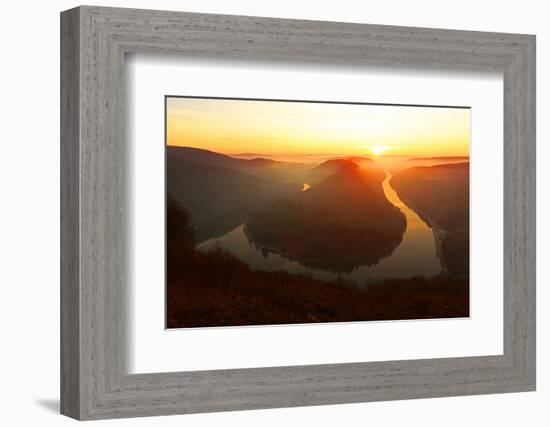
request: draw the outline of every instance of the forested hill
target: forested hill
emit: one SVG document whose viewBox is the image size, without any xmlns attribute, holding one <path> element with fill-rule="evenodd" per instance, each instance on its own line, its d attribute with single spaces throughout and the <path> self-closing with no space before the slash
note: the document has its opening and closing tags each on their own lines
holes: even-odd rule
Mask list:
<svg viewBox="0 0 550 427">
<path fill-rule="evenodd" d="M 302 191 L 291 196 L 269 201 L 260 208 L 250 214 L 246 223 L 246 232 L 250 239 L 258 245 L 297 260 L 307 265 L 334 271 L 347 271 L 358 265 L 377 263 L 379 259 L 389 255 L 401 240 L 406 226 L 405 218 L 401 211 L 387 200 L 381 188 L 380 176 L 359 166 L 356 162 L 349 160 L 338 162 L 338 167 L 326 178 L 306 191 Z"/>
</svg>

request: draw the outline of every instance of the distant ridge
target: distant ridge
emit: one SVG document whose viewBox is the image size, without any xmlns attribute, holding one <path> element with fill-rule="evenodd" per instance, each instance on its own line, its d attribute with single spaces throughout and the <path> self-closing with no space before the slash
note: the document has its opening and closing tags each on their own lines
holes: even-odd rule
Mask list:
<svg viewBox="0 0 550 427">
<path fill-rule="evenodd" d="M 431 169 L 435 170 L 440 169 L 444 170 L 445 169 L 460 169 L 462 168 L 467 170 L 469 167 L 469 163 L 470 162 L 466 161 L 465 162 L 443 163 L 433 165 L 415 166 L 410 168 L 410 169 L 415 170 L 427 169 Z"/>
<path fill-rule="evenodd" d="M 172 146 L 168 145 L 166 150 L 176 153 L 184 153 L 187 159 L 191 159 L 194 157 L 200 160 L 209 160 L 230 159 L 231 157 L 220 153 L 205 149 L 201 149 L 192 147 L 184 146 Z"/>
<path fill-rule="evenodd" d="M 340 157 L 334 157 L 327 160 L 349 160 L 358 162 L 359 161 L 374 161 L 373 159 L 367 156 L 344 156 Z"/>
<path fill-rule="evenodd" d="M 307 163 L 312 165 L 321 163 L 328 160 L 351 160 L 359 162 L 373 162 L 374 160 L 368 156 L 333 154 L 316 155 L 306 154 L 275 154 L 263 153 L 246 152 L 242 153 L 227 154 L 233 158 L 251 159 L 259 158 L 270 159 L 281 162 L 296 163 Z"/>
<path fill-rule="evenodd" d="M 415 174 L 430 173 L 435 174 L 448 172 L 460 172 L 468 174 L 469 170 L 470 162 L 455 162 L 453 163 L 442 163 L 431 165 L 427 165 L 413 166 L 401 172 L 401 174 Z"/>
<path fill-rule="evenodd" d="M 235 154 L 230 154 L 230 156 L 234 157 L 238 157 L 257 158 L 262 158 L 266 156 L 270 156 L 269 154 L 261 153 L 233 153 Z"/>
<path fill-rule="evenodd" d="M 470 157 L 468 156 L 435 156 L 433 157 L 415 157 L 409 158 L 409 161 L 437 161 L 450 160 L 454 161 L 459 160 L 469 161 Z"/>
<path fill-rule="evenodd" d="M 272 159 L 261 157 L 256 157 L 252 159 L 247 160 L 250 162 L 259 165 L 268 165 L 272 164 L 279 163 L 278 161 Z"/>
<path fill-rule="evenodd" d="M 209 150 L 182 146 L 167 146 L 167 152 L 172 156 L 205 164 L 227 167 L 228 168 L 238 168 L 260 166 L 266 166 L 278 163 L 283 163 L 270 159 L 258 157 L 251 159 L 243 159 L 234 157 Z"/>
</svg>

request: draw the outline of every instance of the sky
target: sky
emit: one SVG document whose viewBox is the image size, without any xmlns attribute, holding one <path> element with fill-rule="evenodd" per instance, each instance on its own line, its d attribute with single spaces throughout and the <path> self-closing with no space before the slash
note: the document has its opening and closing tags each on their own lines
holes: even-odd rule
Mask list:
<svg viewBox="0 0 550 427">
<path fill-rule="evenodd" d="M 229 155 L 247 153 L 277 156 L 317 156 L 330 155 L 399 156 L 423 157 L 436 156 L 469 156 L 470 108 L 441 108 L 386 105 L 279 102 L 255 100 L 233 100 L 168 97 L 166 103 L 167 145 L 184 146 L 206 149 Z"/>
</svg>

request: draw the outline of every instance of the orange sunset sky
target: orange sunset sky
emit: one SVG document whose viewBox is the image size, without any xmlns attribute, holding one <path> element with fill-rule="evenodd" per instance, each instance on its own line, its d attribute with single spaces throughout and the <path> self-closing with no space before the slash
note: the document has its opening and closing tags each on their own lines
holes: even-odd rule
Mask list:
<svg viewBox="0 0 550 427">
<path fill-rule="evenodd" d="M 226 154 L 253 153 L 276 156 L 332 155 L 403 156 L 468 156 L 470 135 L 470 109 L 379 105 L 366 105 L 209 99 L 168 97 L 166 103 L 167 145 L 201 148 Z"/>
</svg>

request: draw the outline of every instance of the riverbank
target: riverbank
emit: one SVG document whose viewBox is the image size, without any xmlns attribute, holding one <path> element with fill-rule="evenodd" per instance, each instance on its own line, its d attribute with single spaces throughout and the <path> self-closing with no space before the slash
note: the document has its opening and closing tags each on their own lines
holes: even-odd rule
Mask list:
<svg viewBox="0 0 550 427">
<path fill-rule="evenodd" d="M 417 214 L 420 219 L 431 228 L 438 258 L 445 274 L 459 277 L 469 277 L 469 163 L 456 163 L 427 167 L 420 167 L 408 169 L 392 177 L 391 184 L 400 199 Z"/>
<path fill-rule="evenodd" d="M 306 274 L 325 281 L 341 279 L 355 283 L 357 287 L 364 288 L 367 283 L 385 278 L 432 277 L 441 272 L 441 263 L 436 253 L 436 248 L 432 231 L 417 214 L 401 201 L 388 182 L 391 176 L 388 172 L 381 186 L 387 199 L 394 205 L 394 209 L 400 209 L 406 219 L 406 229 L 401 239 L 377 251 L 345 256 L 341 253 L 332 254 L 328 260 L 297 258 L 278 247 L 256 240 L 249 232 L 245 223 L 217 238 L 204 242 L 197 246 L 198 250 L 205 251 L 218 246 L 233 254 L 256 270 L 272 271 L 283 270 L 295 274 Z M 335 266 L 332 261 L 340 259 L 347 262 Z M 369 263 L 373 253 L 378 260 L 375 264 Z M 325 261 L 323 265 L 324 269 L 319 268 L 319 261 Z"/>
</svg>

